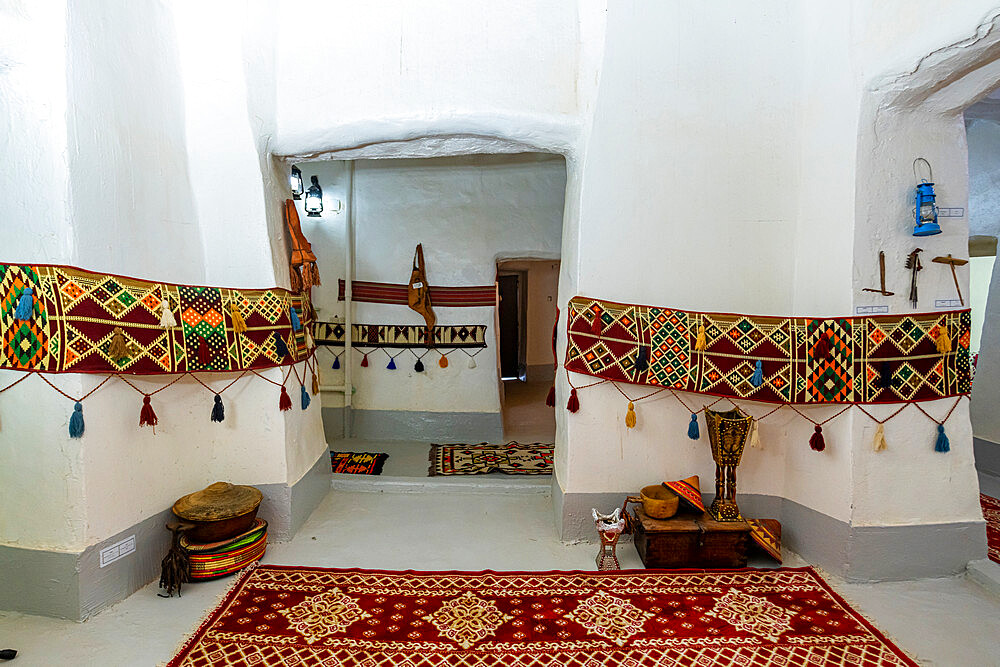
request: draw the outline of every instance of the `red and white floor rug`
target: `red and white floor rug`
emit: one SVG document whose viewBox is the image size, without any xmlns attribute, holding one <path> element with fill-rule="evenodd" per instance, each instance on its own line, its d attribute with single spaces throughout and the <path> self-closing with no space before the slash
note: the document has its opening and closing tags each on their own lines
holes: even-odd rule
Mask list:
<svg viewBox="0 0 1000 667">
<path fill-rule="evenodd" d="M 980 494 L 980 499 L 986 524 L 988 551 L 988 557 L 995 562 L 1000 563 L 1000 500 L 984 494 Z"/>
<path fill-rule="evenodd" d="M 245 573 L 169 666 L 221 666 L 284 665 L 336 667 L 524 666 L 575 667 L 681 665 L 685 667 L 835 665 L 858 667 L 916 665 L 841 598 L 810 568 L 721 571 L 526 572 L 396 572 L 259 565 Z"/>
</svg>

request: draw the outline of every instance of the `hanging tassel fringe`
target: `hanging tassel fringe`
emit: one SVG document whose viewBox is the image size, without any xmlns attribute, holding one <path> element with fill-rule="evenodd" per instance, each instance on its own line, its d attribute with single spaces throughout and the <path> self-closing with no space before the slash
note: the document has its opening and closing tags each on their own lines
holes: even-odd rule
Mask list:
<svg viewBox="0 0 1000 667">
<path fill-rule="evenodd" d="M 636 414 L 634 408 L 634 403 L 631 401 L 629 401 L 625 421 L 626 426 L 630 429 L 636 427 Z"/>
<path fill-rule="evenodd" d="M 830 350 L 828 336 L 826 332 L 820 333 L 820 335 L 816 343 L 813 348 L 813 356 L 814 360 L 826 360 L 830 358 Z"/>
<path fill-rule="evenodd" d="M 696 340 L 694 348 L 697 351 L 704 351 L 707 346 L 706 334 L 706 330 L 704 325 L 700 325 L 698 329 Z"/>
<path fill-rule="evenodd" d="M 17 307 L 14 314 L 15 319 L 20 320 L 30 320 L 33 314 L 33 289 L 30 287 L 25 287 L 20 295 Z"/>
<path fill-rule="evenodd" d="M 291 291 L 296 292 L 301 292 L 303 288 L 302 278 L 296 266 L 290 266 L 290 283 Z"/>
<path fill-rule="evenodd" d="M 245 321 L 237 304 L 230 304 L 230 309 L 232 325 L 234 333 L 243 333 L 247 331 L 247 326 Z"/>
<path fill-rule="evenodd" d="M 570 394 L 567 404 L 567 410 L 572 413 L 579 412 L 580 406 L 576 388 L 572 388 Z"/>
<path fill-rule="evenodd" d="M 756 419 L 752 422 L 749 440 L 750 447 L 753 449 L 762 449 L 762 447 L 759 435 L 759 423 Z"/>
<path fill-rule="evenodd" d="M 334 370 L 339 370 L 340 368 L 340 355 L 338 354 L 339 355 L 335 355 L 335 357 L 331 367 Z"/>
<path fill-rule="evenodd" d="M 594 318 L 591 323 L 591 332 L 596 335 L 600 335 L 603 327 L 602 316 L 603 311 L 600 307 L 596 307 Z"/>
<path fill-rule="evenodd" d="M 181 596 L 181 584 L 191 582 L 190 575 L 189 559 L 185 551 L 181 548 L 179 542 L 182 527 L 178 524 L 168 524 L 167 528 L 172 532 L 172 544 L 167 554 L 161 562 L 161 576 L 159 582 L 159 587 L 166 590 L 167 595 L 157 594 L 161 597 L 173 597 L 173 591 L 176 589 L 179 598 Z"/>
<path fill-rule="evenodd" d="M 294 307 L 289 307 L 289 315 L 292 327 L 295 332 L 302 330 L 302 325 Z"/>
<path fill-rule="evenodd" d="M 309 273 L 312 285 L 317 286 L 321 285 L 321 281 L 320 276 L 316 262 L 310 262 L 306 268 Z"/>
<path fill-rule="evenodd" d="M 885 450 L 887 447 L 884 431 L 884 424 L 878 423 L 873 440 L 873 451 L 878 452 Z"/>
<path fill-rule="evenodd" d="M 550 388 L 547 394 L 546 400 L 545 402 L 546 406 L 551 407 L 555 407 L 555 388 L 553 384 Z"/>
<path fill-rule="evenodd" d="M 314 396 L 319 394 L 320 388 L 318 377 L 315 371 L 313 371 L 311 381 L 312 379 L 312 393 Z"/>
<path fill-rule="evenodd" d="M 824 451 L 826 444 L 822 432 L 822 427 L 819 425 L 815 425 L 815 432 L 810 438 L 809 443 L 811 448 L 816 451 Z"/>
<path fill-rule="evenodd" d="M 687 432 L 688 437 L 693 440 L 698 440 L 700 437 L 700 433 L 698 421 L 696 413 L 692 413 Z"/>
<path fill-rule="evenodd" d="M 177 322 L 170 307 L 169 298 L 162 298 L 162 309 L 159 324 L 162 328 L 173 328 L 177 326 Z"/>
<path fill-rule="evenodd" d="M 218 394 L 214 394 L 214 404 L 211 413 L 211 422 L 222 422 L 225 418 L 224 405 L 221 396 Z"/>
<path fill-rule="evenodd" d="M 211 362 L 210 352 L 205 337 L 199 337 L 198 354 L 198 363 L 202 366 L 208 366 Z"/>
<path fill-rule="evenodd" d="M 311 399 L 308 392 L 304 385 L 300 385 L 301 405 L 301 410 L 306 410 L 309 406 L 311 402 Z"/>
<path fill-rule="evenodd" d="M 148 426 L 155 427 L 158 423 L 158 419 L 151 404 L 151 399 L 150 395 L 145 395 L 143 399 L 143 406 L 141 409 L 139 423 L 140 426 Z"/>
<path fill-rule="evenodd" d="M 283 360 L 287 356 L 289 355 L 289 349 L 283 337 L 276 332 L 273 334 L 276 346 L 276 351 L 279 361 Z"/>
<path fill-rule="evenodd" d="M 307 349 L 312 349 L 316 347 L 314 340 L 311 333 L 310 328 L 305 328 L 305 341 Z"/>
<path fill-rule="evenodd" d="M 442 354 L 439 359 L 438 363 L 440 368 L 447 368 L 449 364 L 448 357 L 443 354 Z"/>
<path fill-rule="evenodd" d="M 937 429 L 938 433 L 935 445 L 935 451 L 937 452 L 946 453 L 950 451 L 950 442 L 945 432 L 945 428 L 943 424 L 938 424 Z"/>
<path fill-rule="evenodd" d="M 360 364 L 361 367 L 367 367 L 369 366 L 368 353 L 364 353 L 363 358 Z"/>
<path fill-rule="evenodd" d="M 475 369 L 477 366 L 474 356 L 469 356 L 468 368 L 471 369 Z"/>
<path fill-rule="evenodd" d="M 393 357 L 390 357 L 389 361 L 386 367 L 387 369 L 392 370 L 396 370 L 397 368 Z"/>
<path fill-rule="evenodd" d="M 122 328 L 116 327 L 113 331 L 112 337 L 108 351 L 109 357 L 115 362 L 127 356 L 128 352 L 127 344 Z"/>
<path fill-rule="evenodd" d="M 72 438 L 80 438 L 83 436 L 85 429 L 85 425 L 82 410 L 82 406 L 80 402 L 75 402 L 74 409 L 69 422 L 69 436 Z"/>
<path fill-rule="evenodd" d="M 643 372 L 647 370 L 649 366 L 647 348 L 640 346 L 638 352 L 635 366 L 639 372 Z"/>
<path fill-rule="evenodd" d="M 417 359 L 415 364 L 414 367 L 414 371 L 419 373 L 424 372 L 425 369 L 421 359 Z"/>
<path fill-rule="evenodd" d="M 941 326 L 939 329 L 938 335 L 936 339 L 936 343 L 937 351 L 942 354 L 946 354 L 952 351 L 952 343 L 951 338 L 948 332 L 947 326 Z"/>
<path fill-rule="evenodd" d="M 892 386 L 892 374 L 889 362 L 887 361 L 882 361 L 879 367 L 879 376 L 876 384 L 879 389 L 890 389 Z"/>
<path fill-rule="evenodd" d="M 282 385 L 280 389 L 279 404 L 279 410 L 283 412 L 291 410 L 292 404 L 290 397 L 288 394 L 284 385 Z"/>
<path fill-rule="evenodd" d="M 762 361 L 758 359 L 755 364 L 755 370 L 751 379 L 751 384 L 755 387 L 760 387 L 763 383 L 763 378 Z"/>
</svg>

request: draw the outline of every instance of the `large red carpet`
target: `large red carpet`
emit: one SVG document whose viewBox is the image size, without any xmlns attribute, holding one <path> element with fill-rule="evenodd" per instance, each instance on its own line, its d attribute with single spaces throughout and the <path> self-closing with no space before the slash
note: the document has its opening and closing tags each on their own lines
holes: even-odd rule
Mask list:
<svg viewBox="0 0 1000 667">
<path fill-rule="evenodd" d="M 984 494 L 980 494 L 980 498 L 984 516 L 987 524 L 986 529 L 987 533 L 988 553 L 989 558 L 995 562 L 1000 563 L 1000 500 Z"/>
<path fill-rule="evenodd" d="M 261 565 L 244 573 L 227 596 L 169 665 L 283 665 L 336 667 L 523 666 L 570 667 L 681 665 L 685 667 L 791 665 L 868 667 L 915 664 L 831 590 L 811 568 L 721 571 L 523 572 L 392 572 Z"/>
</svg>

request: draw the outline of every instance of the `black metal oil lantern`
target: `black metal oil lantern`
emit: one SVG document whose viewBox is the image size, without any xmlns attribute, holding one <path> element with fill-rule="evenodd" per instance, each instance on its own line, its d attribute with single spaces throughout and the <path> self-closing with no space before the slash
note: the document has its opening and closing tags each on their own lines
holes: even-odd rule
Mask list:
<svg viewBox="0 0 1000 667">
<path fill-rule="evenodd" d="M 936 235 L 941 233 L 941 229 L 938 223 L 938 209 L 936 205 L 936 197 L 933 181 L 921 177 L 915 188 L 915 226 L 912 233 L 916 237 Z M 914 173 L 916 177 L 916 168 L 917 162 L 922 162 L 927 165 L 928 173 L 933 180 L 932 171 L 929 162 L 923 158 L 917 158 L 914 162 Z"/>
<path fill-rule="evenodd" d="M 290 183 L 292 193 L 294 200 L 300 200 L 304 190 L 302 175 L 301 171 L 297 166 L 293 165 L 291 168 Z"/>
<path fill-rule="evenodd" d="M 311 185 L 305 194 L 304 209 L 307 213 L 307 217 L 320 217 L 323 210 L 322 191 L 318 181 L 318 177 L 314 175 L 311 178 Z"/>
</svg>

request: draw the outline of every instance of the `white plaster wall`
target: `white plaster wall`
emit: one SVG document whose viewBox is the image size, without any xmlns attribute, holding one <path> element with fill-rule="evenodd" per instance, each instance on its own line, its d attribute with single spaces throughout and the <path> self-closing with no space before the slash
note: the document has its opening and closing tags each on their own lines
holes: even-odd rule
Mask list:
<svg viewBox="0 0 1000 667">
<path fill-rule="evenodd" d="M 423 160 L 365 160 L 355 163 L 355 279 L 380 282 L 407 283 L 416 243 L 423 243 L 429 284 L 446 286 L 489 285 L 495 281 L 497 259 L 507 257 L 555 257 L 559 255 L 565 176 L 564 160 L 555 156 L 533 155 L 452 157 Z M 438 367 L 439 354 L 432 352 L 423 358 L 425 373 L 414 372 L 415 357 L 407 350 L 396 358 L 397 371 L 387 370 L 388 357 L 380 350 L 369 355 L 369 368 L 360 368 L 361 354 L 354 352 L 354 407 L 359 409 L 449 412 L 499 412 L 494 309 L 490 307 L 466 308 L 435 307 L 439 324 L 486 324 L 488 347 L 477 355 L 477 367 L 470 370 L 466 356 L 460 352 L 449 355 L 449 368 Z M 337 303 L 337 279 L 343 276 L 344 214 L 325 213 L 320 223 L 304 216 L 299 209 L 303 227 L 317 256 L 325 283 L 313 292 L 324 317 L 343 314 L 343 303 Z M 354 307 L 356 323 L 423 324 L 422 318 L 405 306 L 359 303 Z M 321 163 L 300 164 L 305 180 L 314 173 L 320 176 L 326 204 L 338 197 L 347 204 L 345 168 Z M 324 354 L 324 384 L 342 382 L 342 373 L 329 370 L 329 354 Z"/>
</svg>

